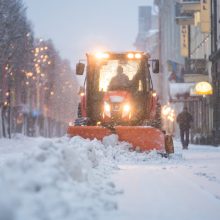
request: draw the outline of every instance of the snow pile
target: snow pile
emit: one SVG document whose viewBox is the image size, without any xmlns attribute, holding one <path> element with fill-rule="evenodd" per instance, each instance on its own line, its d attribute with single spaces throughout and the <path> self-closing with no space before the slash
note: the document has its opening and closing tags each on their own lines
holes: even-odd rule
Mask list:
<svg viewBox="0 0 220 220">
<path fill-rule="evenodd" d="M 118 193 L 113 183 L 106 180 L 106 175 L 110 173 L 114 166 L 113 164 L 107 164 L 102 150 L 104 147 L 102 143 L 96 140 L 90 141 L 76 137 L 71 139 L 65 138 L 51 140 L 41 139 L 37 140 L 38 144 L 32 144 L 37 146 L 30 151 L 24 152 L 22 156 L 10 158 L 4 162 L 3 169 L 0 170 L 0 220 L 17 219 L 15 220 L 34 219 L 96 219 L 97 210 L 111 210 L 116 208 L 116 204 L 111 197 Z M 16 150 L 16 140 L 14 140 L 14 145 Z"/>
<path fill-rule="evenodd" d="M 121 163 L 167 163 L 168 159 L 163 158 L 154 151 L 148 154 L 128 151 L 131 146 L 125 142 L 119 142 L 117 135 L 111 135 L 104 138 L 103 142 L 96 140 L 87 140 L 79 137 L 69 138 L 65 137 L 57 139 L 32 138 L 18 137 L 14 140 L 0 140 L 0 163 L 1 167 L 0 174 L 0 220 L 22 220 L 26 219 L 33 220 L 46 219 L 50 220 L 71 219 L 98 219 L 99 213 L 117 209 L 117 204 L 114 196 L 123 191 L 116 189 L 114 182 L 109 181 L 109 176 L 114 170 L 118 169 L 117 165 Z M 11 157 L 9 152 L 13 152 Z"/>
</svg>

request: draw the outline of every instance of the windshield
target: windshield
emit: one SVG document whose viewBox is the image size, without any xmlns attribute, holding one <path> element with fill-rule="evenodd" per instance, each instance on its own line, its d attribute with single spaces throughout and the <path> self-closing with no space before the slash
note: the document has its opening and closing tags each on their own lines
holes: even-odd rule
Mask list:
<svg viewBox="0 0 220 220">
<path fill-rule="evenodd" d="M 107 60 L 109 61 L 105 61 L 105 63 L 101 64 L 99 68 L 100 68 L 99 83 L 99 91 L 103 91 L 104 92 L 108 91 L 111 80 L 117 75 L 119 65 L 121 67 L 122 67 L 123 74 L 125 74 L 129 80 L 132 80 L 133 78 L 137 73 L 139 69 L 140 63 L 142 61 L 138 60 L 130 60 L 126 61 L 122 60 Z"/>
</svg>

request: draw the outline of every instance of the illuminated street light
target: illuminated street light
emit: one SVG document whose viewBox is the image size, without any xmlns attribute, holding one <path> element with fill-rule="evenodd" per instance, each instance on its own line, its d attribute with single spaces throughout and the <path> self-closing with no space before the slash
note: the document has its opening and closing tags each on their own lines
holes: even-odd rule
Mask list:
<svg viewBox="0 0 220 220">
<path fill-rule="evenodd" d="M 28 77 L 32 77 L 33 75 L 33 73 L 31 72 L 27 72 L 26 75 Z"/>
</svg>

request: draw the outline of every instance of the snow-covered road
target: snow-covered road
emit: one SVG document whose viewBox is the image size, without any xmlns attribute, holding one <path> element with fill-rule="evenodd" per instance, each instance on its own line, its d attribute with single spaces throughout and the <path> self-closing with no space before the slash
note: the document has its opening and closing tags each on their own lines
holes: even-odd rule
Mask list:
<svg viewBox="0 0 220 220">
<path fill-rule="evenodd" d="M 208 219 L 215 220 L 220 219 L 220 149 L 215 147 L 190 145 L 189 151 L 182 151 L 179 143 L 175 141 L 175 154 L 169 159 L 160 157 L 154 151 L 149 154 L 144 154 L 128 151 L 128 144 L 117 142 L 116 136 L 107 137 L 103 142 L 85 140 L 78 137 L 70 139 L 65 137 L 53 139 L 18 137 L 12 140 L 0 139 L 0 220 L 39 220 L 43 219 L 54 220 L 82 220 L 94 220 L 98 219 L 105 220 L 113 219 L 118 220 L 147 220 L 169 220 L 173 219 L 184 220 L 204 220 Z"/>
</svg>

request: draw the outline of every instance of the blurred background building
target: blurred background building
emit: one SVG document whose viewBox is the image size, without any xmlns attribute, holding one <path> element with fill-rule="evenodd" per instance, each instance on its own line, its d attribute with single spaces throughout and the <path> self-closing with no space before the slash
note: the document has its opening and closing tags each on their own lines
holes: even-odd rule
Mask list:
<svg viewBox="0 0 220 220">
<path fill-rule="evenodd" d="M 219 80 L 220 64 L 219 66 L 220 32 L 219 28 L 220 22 L 220 0 L 155 0 L 153 8 L 146 6 L 139 7 L 139 31 L 135 43 L 136 48 L 150 53 L 153 58 L 159 58 L 160 62 L 160 74 L 154 77 L 156 88 L 160 98 L 161 103 L 165 108 L 169 107 L 176 114 L 182 110 L 183 106 L 187 106 L 193 115 L 194 119 L 193 127 L 191 131 L 191 141 L 195 143 L 206 144 L 220 144 L 220 99 Z M 171 116 L 172 120 L 167 120 L 165 127 L 170 132 L 178 135 L 178 127 Z"/>
</svg>

